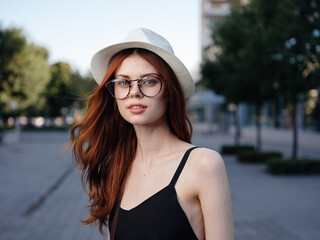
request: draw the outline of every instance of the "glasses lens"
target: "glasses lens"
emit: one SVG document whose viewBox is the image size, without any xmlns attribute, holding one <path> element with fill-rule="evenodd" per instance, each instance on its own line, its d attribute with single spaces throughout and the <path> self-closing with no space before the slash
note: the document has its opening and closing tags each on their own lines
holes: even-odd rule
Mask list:
<svg viewBox="0 0 320 240">
<path fill-rule="evenodd" d="M 159 94 L 161 90 L 162 86 L 161 80 L 158 77 L 154 76 L 147 76 L 139 81 L 139 87 L 142 94 L 148 97 L 153 97 Z"/>
<path fill-rule="evenodd" d="M 128 95 L 130 87 L 130 82 L 127 80 L 120 79 L 116 79 L 108 83 L 108 88 L 112 96 L 118 99 L 122 99 L 126 97 Z"/>
<path fill-rule="evenodd" d="M 140 79 L 135 80 L 117 79 L 111 81 L 106 84 L 107 87 L 112 96 L 118 99 L 123 99 L 127 97 L 129 93 L 130 89 L 132 83 L 130 82 L 138 81 L 138 84 L 140 92 L 145 96 L 149 97 L 153 97 L 159 94 L 161 90 L 162 86 L 162 82 L 159 77 L 155 76 L 147 76 Z"/>
</svg>

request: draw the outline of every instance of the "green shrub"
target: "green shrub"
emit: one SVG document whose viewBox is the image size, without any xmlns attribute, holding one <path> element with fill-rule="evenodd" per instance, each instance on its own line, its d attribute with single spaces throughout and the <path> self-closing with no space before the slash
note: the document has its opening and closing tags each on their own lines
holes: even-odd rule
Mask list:
<svg viewBox="0 0 320 240">
<path fill-rule="evenodd" d="M 264 161 L 261 157 L 261 156 L 260 152 L 256 151 L 242 151 L 244 152 L 240 152 L 237 154 L 237 158 L 240 162 L 255 163 L 263 163 Z"/>
<path fill-rule="evenodd" d="M 70 129 L 70 126 L 50 127 L 43 127 L 39 128 L 31 126 L 26 126 L 21 129 L 24 131 L 66 131 Z"/>
<path fill-rule="evenodd" d="M 250 145 L 223 145 L 221 148 L 221 153 L 224 154 L 236 154 L 240 152 L 247 151 L 253 151 L 255 150 L 254 146 Z"/>
<path fill-rule="evenodd" d="M 269 159 L 276 158 L 282 158 L 282 156 L 283 156 L 281 152 L 273 151 L 267 151 L 265 152 L 261 152 L 261 154 L 265 162 Z"/>
<path fill-rule="evenodd" d="M 320 161 L 306 158 L 299 159 L 295 160 L 289 159 L 276 158 L 272 158 L 267 161 L 267 169 L 270 173 L 277 174 L 320 174 Z"/>
<path fill-rule="evenodd" d="M 2 127 L 0 127 L 0 132 L 8 131 L 9 130 L 13 130 L 14 128 L 15 127 L 4 126 Z"/>
<path fill-rule="evenodd" d="M 265 163 L 268 159 L 273 158 L 281 158 L 283 153 L 271 151 L 267 152 L 249 151 L 242 151 L 244 152 L 239 152 L 237 155 L 238 160 L 241 162 L 246 163 Z"/>
</svg>

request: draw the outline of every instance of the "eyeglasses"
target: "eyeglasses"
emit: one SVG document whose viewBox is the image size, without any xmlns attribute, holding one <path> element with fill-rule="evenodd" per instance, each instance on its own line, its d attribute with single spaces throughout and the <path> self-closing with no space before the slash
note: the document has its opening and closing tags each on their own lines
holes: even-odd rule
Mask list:
<svg viewBox="0 0 320 240">
<path fill-rule="evenodd" d="M 153 75 L 149 75 L 133 80 L 129 80 L 122 77 L 119 77 L 106 83 L 105 85 L 108 89 L 111 95 L 115 98 L 121 100 L 125 98 L 129 95 L 132 88 L 132 82 L 133 82 L 137 81 L 138 87 L 140 91 L 144 96 L 149 97 L 154 97 L 158 95 L 161 91 L 164 80 L 160 76 L 152 74 Z"/>
</svg>

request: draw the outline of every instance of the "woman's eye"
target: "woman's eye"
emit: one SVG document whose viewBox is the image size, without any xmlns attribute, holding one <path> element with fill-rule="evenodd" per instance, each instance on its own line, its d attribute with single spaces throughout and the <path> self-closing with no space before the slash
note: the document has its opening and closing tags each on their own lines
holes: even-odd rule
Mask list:
<svg viewBox="0 0 320 240">
<path fill-rule="evenodd" d="M 150 86 L 154 85 L 158 83 L 158 80 L 156 79 L 150 78 L 152 79 L 147 79 L 143 81 L 142 80 L 142 85 L 146 85 Z"/>
<path fill-rule="evenodd" d="M 125 80 L 120 80 L 116 82 L 116 85 L 123 87 L 129 86 L 129 82 Z"/>
</svg>

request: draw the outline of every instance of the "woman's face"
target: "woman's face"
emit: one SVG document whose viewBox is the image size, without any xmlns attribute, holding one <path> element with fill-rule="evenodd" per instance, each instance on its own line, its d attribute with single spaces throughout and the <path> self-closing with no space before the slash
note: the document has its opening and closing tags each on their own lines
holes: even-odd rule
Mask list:
<svg viewBox="0 0 320 240">
<path fill-rule="evenodd" d="M 138 81 L 133 81 L 135 82 L 131 82 L 131 90 L 128 96 L 122 100 L 116 99 L 117 105 L 120 113 L 125 120 L 134 125 L 166 124 L 165 114 L 167 109 L 167 101 L 165 98 L 165 84 L 162 84 L 162 88 L 159 94 L 152 98 L 144 96 L 140 91 L 138 87 Z M 137 54 L 132 54 L 124 60 L 115 73 L 115 78 L 121 78 L 129 80 L 133 80 L 138 79 L 149 74 L 159 74 L 153 66 L 147 61 L 143 58 Z"/>
</svg>

